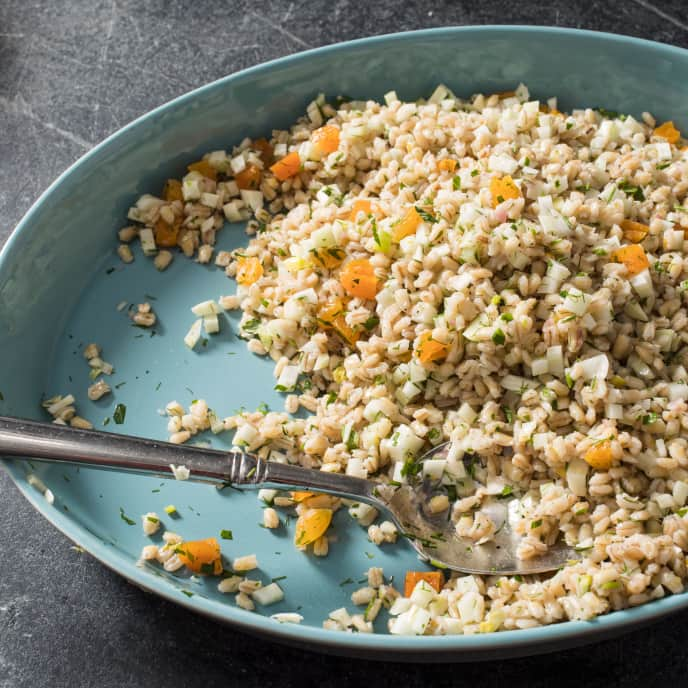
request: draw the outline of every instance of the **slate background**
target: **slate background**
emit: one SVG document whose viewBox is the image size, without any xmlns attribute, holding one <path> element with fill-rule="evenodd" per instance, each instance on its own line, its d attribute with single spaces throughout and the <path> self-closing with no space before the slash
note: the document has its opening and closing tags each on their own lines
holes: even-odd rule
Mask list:
<svg viewBox="0 0 688 688">
<path fill-rule="evenodd" d="M 379 33 L 447 25 L 505 23 L 556 25 L 624 33 L 688 47 L 688 4 L 682 0 L 657 1 L 508 0 L 443 2 L 312 0 L 295 2 L 175 0 L 66 0 L 59 2 L 0 0 L 0 246 L 39 193 L 64 169 L 98 141 L 149 109 L 204 83 L 245 67 L 308 48 Z M 444 665 L 394 664 L 336 658 L 287 648 L 237 633 L 138 590 L 88 556 L 71 551 L 69 541 L 31 509 L 0 470 L 0 688 L 28 686 L 148 686 L 308 686 L 321 684 L 506 686 L 510 688 L 552 686 L 686 686 L 688 613 L 613 641 L 544 656 L 483 664 Z"/>
</svg>

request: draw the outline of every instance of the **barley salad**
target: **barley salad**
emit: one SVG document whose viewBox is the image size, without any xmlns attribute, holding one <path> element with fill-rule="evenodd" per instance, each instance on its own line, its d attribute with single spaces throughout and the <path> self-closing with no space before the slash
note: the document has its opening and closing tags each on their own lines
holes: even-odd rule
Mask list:
<svg viewBox="0 0 688 688">
<path fill-rule="evenodd" d="M 556 99 L 539 103 L 522 84 L 514 91 L 462 99 L 440 85 L 429 99 L 403 103 L 390 91 L 382 103 L 316 99 L 289 131 L 273 131 L 269 139 L 245 140 L 231 151 L 210 151 L 180 180 L 169 180 L 160 196 L 144 195 L 128 213 L 132 224 L 119 231 L 119 255 L 125 263 L 134 259 L 129 243 L 137 239 L 160 271 L 169 265 L 177 248 L 200 263 L 214 262 L 237 280 L 237 293 L 198 305 L 186 344 L 196 348 L 203 332 L 214 334 L 221 309 L 242 309 L 240 333 L 252 353 L 273 358 L 276 387 L 286 395 L 284 413 L 261 409 L 224 418 L 200 400 L 186 410 L 174 401 L 168 406 L 170 439 L 180 443 L 203 431 L 235 431 L 233 443 L 266 458 L 367 478 L 403 482 L 430 475 L 446 485 L 446 504 L 459 534 L 479 544 L 492 538 L 495 526 L 479 509 L 485 495 L 520 494 L 520 558 L 536 557 L 562 536 L 582 557 L 550 576 L 483 577 L 453 573 L 448 579 L 412 576 L 413 586 L 397 599 L 385 589 L 391 632 L 419 634 L 470 633 L 532 627 L 570 619 L 586 619 L 684 590 L 688 545 L 688 266 L 687 149 L 673 122 L 657 123 L 648 112 L 640 119 L 600 108 L 559 112 Z M 298 509 L 296 545 L 327 554 L 327 527 L 341 501 L 325 496 L 263 494 L 274 506 Z M 214 252 L 215 237 L 226 222 L 246 221 L 251 239 L 244 250 Z M 396 540 L 395 528 L 358 504 L 349 506 L 377 545 Z M 430 446 L 451 441 L 448 459 L 421 465 L 417 460 Z M 346 611 L 336 610 L 327 628 L 351 629 Z M 464 455 L 482 458 L 467 472 Z M 381 597 L 358 595 L 368 606 Z M 473 477 L 486 486 L 474 491 Z"/>
</svg>

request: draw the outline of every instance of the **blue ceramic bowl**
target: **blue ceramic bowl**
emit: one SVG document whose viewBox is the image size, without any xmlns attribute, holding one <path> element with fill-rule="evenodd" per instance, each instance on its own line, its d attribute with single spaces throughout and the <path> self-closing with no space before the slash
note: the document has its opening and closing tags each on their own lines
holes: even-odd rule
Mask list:
<svg viewBox="0 0 688 688">
<path fill-rule="evenodd" d="M 100 427 L 118 402 L 128 406 L 124 425 L 109 424 L 109 430 L 165 438 L 165 422 L 156 411 L 172 398 L 188 403 L 198 395 L 227 415 L 236 407 L 256 408 L 261 401 L 280 409 L 269 362 L 248 355 L 231 321 L 201 354 L 187 351 L 181 340 L 192 319 L 188 307 L 201 300 L 234 291 L 221 270 L 201 267 L 180 257 L 161 275 L 140 255 L 124 270 L 115 256 L 115 230 L 123 225 L 127 207 L 142 193 L 160 188 L 167 177 L 181 175 L 186 165 L 208 150 L 230 147 L 246 136 L 259 136 L 292 123 L 316 93 L 378 99 L 390 88 L 409 100 L 428 94 L 441 81 L 461 95 L 510 89 L 522 81 L 541 99 L 557 94 L 561 109 L 595 105 L 638 115 L 645 109 L 688 128 L 688 51 L 633 38 L 573 30 L 506 26 L 451 28 L 377 37 L 309 51 L 241 72 L 187 94 L 133 122 L 88 153 L 59 178 L 27 213 L 0 255 L 0 385 L 2 414 L 41 418 L 40 395 L 74 392 L 80 413 Z M 397 579 L 419 564 L 406 544 L 381 550 L 368 543 L 365 532 L 341 514 L 336 523 L 338 538 L 327 558 L 316 559 L 295 551 L 286 528 L 276 534 L 257 527 L 261 514 L 255 496 L 204 486 L 90 470 L 7 461 L 8 470 L 24 494 L 53 524 L 103 562 L 137 584 L 196 611 L 282 641 L 344 654 L 431 660 L 465 660 L 530 654 L 592 641 L 655 620 L 688 605 L 686 593 L 587 622 L 566 623 L 538 629 L 463 637 L 395 637 L 384 634 L 385 618 L 376 621 L 380 635 L 329 633 L 320 627 L 329 610 L 350 604 L 349 595 L 370 565 L 379 565 Z M 139 515 L 174 502 L 182 517 L 165 525 L 189 539 L 217 535 L 221 529 L 232 529 L 235 539 L 221 542 L 228 556 L 257 552 L 263 580 L 284 575 L 285 602 L 252 614 L 235 607 L 230 597 L 220 595 L 211 581 L 196 581 L 134 566 L 144 540 L 138 524 Z M 116 366 L 114 395 L 94 404 L 87 400 L 88 370 L 79 348 L 90 340 L 104 345 L 104 357 Z M 115 307 L 121 301 L 138 302 L 152 295 L 161 321 L 156 337 L 142 336 Z M 35 470 L 56 495 L 52 507 L 26 481 L 26 470 Z M 297 609 L 305 616 L 302 626 L 276 624 L 268 614 Z M 246 236 L 236 227 L 221 232 L 222 248 L 245 244 Z M 123 516 L 138 521 L 130 527 Z"/>
</svg>

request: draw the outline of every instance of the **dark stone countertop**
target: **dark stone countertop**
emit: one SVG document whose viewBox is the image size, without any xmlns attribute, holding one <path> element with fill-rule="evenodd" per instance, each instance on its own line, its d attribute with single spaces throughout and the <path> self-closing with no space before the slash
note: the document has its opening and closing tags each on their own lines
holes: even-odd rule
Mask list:
<svg viewBox="0 0 688 688">
<path fill-rule="evenodd" d="M 503 23 L 558 25 L 625 33 L 688 47 L 688 4 L 681 0 L 537 1 L 462 1 L 357 3 L 352 0 L 281 2 L 150 0 L 64 0 L 60 2 L 2 0 L 0 10 L 0 244 L 43 189 L 72 162 L 111 132 L 157 105 L 206 82 L 254 64 L 311 47 L 374 34 L 445 25 Z M 322 684 L 408 685 L 553 686 L 686 686 L 688 613 L 613 641 L 535 658 L 466 665 L 405 665 L 335 658 L 288 648 L 240 634 L 138 590 L 88 556 L 71 550 L 69 541 L 38 515 L 18 493 L 3 470 L 0 475 L 0 688 L 27 686 L 132 686 L 203 685 L 288 686 Z"/>
</svg>

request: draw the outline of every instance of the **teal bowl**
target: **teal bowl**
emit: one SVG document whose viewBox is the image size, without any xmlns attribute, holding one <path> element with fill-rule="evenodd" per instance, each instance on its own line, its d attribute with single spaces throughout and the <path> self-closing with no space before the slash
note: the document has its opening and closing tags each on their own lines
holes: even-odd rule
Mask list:
<svg viewBox="0 0 688 688">
<path fill-rule="evenodd" d="M 124 270 L 116 257 L 115 230 L 123 225 L 127 209 L 141 193 L 160 188 L 167 177 L 180 175 L 187 164 L 208 150 L 230 147 L 246 136 L 260 136 L 294 121 L 317 93 L 379 99 L 390 88 L 407 100 L 426 95 L 441 81 L 461 95 L 510 89 L 522 81 L 541 99 L 556 95 L 562 108 L 600 106 L 637 115 L 646 110 L 688 128 L 688 51 L 629 37 L 553 28 L 499 26 L 450 28 L 376 37 L 309 51 L 246 70 L 186 94 L 128 125 L 86 154 L 50 186 L 21 221 L 0 255 L 0 392 L 0 414 L 41 419 L 41 395 L 74 392 L 80 413 L 101 428 L 120 402 L 128 407 L 124 424 L 109 423 L 108 430 L 165 439 L 167 422 L 156 412 L 172 399 L 187 403 L 199 396 L 227 415 L 240 406 L 253 410 L 262 402 L 281 409 L 269 362 L 250 355 L 236 335 L 236 321 L 231 319 L 201 354 L 187 351 L 181 340 L 191 322 L 190 305 L 235 290 L 222 271 L 177 257 L 168 271 L 159 273 L 140 255 Z M 254 494 L 159 479 L 7 459 L 5 465 L 19 488 L 50 522 L 98 559 L 139 586 L 175 602 L 245 630 L 291 644 L 343 654 L 403 660 L 470 660 L 531 654 L 594 641 L 661 618 L 688 605 L 686 592 L 587 622 L 570 622 L 536 629 L 470 636 L 406 637 L 386 635 L 384 617 L 376 621 L 379 635 L 349 634 L 322 630 L 322 621 L 332 609 L 351 605 L 349 595 L 370 565 L 381 566 L 398 581 L 406 570 L 420 565 L 407 544 L 377 549 L 344 513 L 336 519 L 337 540 L 327 558 L 317 559 L 295 551 L 288 526 L 275 533 L 258 527 L 261 510 Z M 230 597 L 219 594 L 212 581 L 190 579 L 135 565 L 144 540 L 138 521 L 141 514 L 173 503 L 180 517 L 164 524 L 189 539 L 219 535 L 221 529 L 233 530 L 233 540 L 222 540 L 223 552 L 231 557 L 256 552 L 263 581 L 282 576 L 285 601 L 253 613 L 237 608 Z M 114 394 L 97 404 L 87 401 L 88 369 L 79 349 L 95 340 L 115 367 Z M 154 337 L 139 332 L 116 307 L 119 302 L 135 303 L 152 297 L 161 322 Z M 221 248 L 240 246 L 248 239 L 238 226 L 221 231 Z M 27 483 L 27 470 L 39 476 L 56 496 L 53 505 Z M 277 611 L 300 611 L 303 625 L 278 624 L 268 616 Z M 213 439 L 217 447 L 227 446 L 227 440 Z"/>
</svg>

